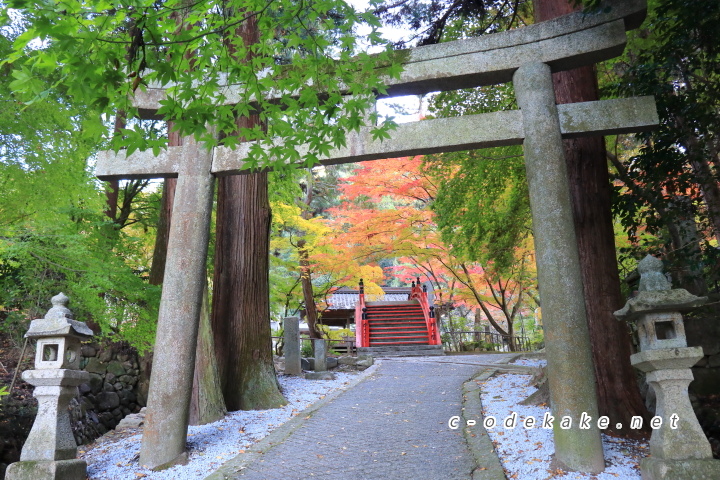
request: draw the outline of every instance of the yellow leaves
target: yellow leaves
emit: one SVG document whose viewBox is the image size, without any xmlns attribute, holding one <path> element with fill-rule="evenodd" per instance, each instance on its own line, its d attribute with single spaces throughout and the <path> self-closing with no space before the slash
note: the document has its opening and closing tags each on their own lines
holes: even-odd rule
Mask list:
<svg viewBox="0 0 720 480">
<path fill-rule="evenodd" d="M 273 223 L 283 225 L 294 221 L 295 217 L 300 217 L 301 209 L 296 205 L 292 205 L 281 202 L 271 202 L 272 218 Z"/>
<path fill-rule="evenodd" d="M 365 293 L 370 296 L 375 295 L 383 295 L 384 293 L 379 284 L 383 283 L 384 275 L 382 268 L 377 265 L 364 265 L 359 267 L 358 275 L 364 279 L 365 287 Z"/>
<path fill-rule="evenodd" d="M 302 218 L 302 211 L 300 207 L 296 205 L 292 205 L 280 202 L 272 202 L 271 204 L 273 225 L 275 229 L 295 232 L 295 237 L 302 236 L 305 240 L 309 247 L 318 242 L 321 238 L 330 233 L 331 229 L 325 224 L 321 218 L 314 218 L 306 219 Z"/>
</svg>

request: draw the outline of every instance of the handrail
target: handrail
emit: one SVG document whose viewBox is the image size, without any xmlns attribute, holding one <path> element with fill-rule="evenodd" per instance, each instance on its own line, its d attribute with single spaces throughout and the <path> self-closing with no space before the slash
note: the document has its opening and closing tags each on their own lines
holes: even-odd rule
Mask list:
<svg viewBox="0 0 720 480">
<path fill-rule="evenodd" d="M 427 327 L 428 335 L 428 341 L 429 345 L 440 345 L 442 344 L 439 330 L 437 326 L 437 322 L 434 313 L 434 306 L 429 305 L 426 286 L 421 287 L 420 279 L 418 276 L 417 283 L 413 280 L 411 288 L 411 292 L 409 296 L 410 300 L 414 299 L 418 300 L 421 306 Z"/>
<path fill-rule="evenodd" d="M 364 284 L 362 279 L 360 279 L 359 286 L 359 299 L 355 306 L 356 346 L 359 347 L 369 347 L 369 340 L 368 323 L 366 317 L 366 310 L 364 288 Z"/>
<path fill-rule="evenodd" d="M 446 331 L 447 334 L 451 336 L 456 344 L 463 344 L 467 342 L 473 342 L 472 338 L 482 337 L 486 349 L 490 345 L 494 345 L 491 350 L 500 351 L 504 351 L 504 347 L 508 347 L 509 351 L 530 351 L 532 346 L 529 335 L 511 335 L 494 332 L 479 330 L 466 331 L 464 330 L 458 330 L 456 331 Z"/>
</svg>

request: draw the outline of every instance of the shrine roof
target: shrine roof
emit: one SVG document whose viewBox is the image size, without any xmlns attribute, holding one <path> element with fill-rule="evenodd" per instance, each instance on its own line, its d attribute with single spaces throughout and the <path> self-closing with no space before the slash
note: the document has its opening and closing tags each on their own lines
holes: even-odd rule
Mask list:
<svg viewBox="0 0 720 480">
<path fill-rule="evenodd" d="M 346 287 L 341 287 L 332 294 L 328 300 L 329 306 L 329 310 L 335 310 L 354 309 L 358 300 L 359 290 Z M 377 296 L 366 294 L 366 301 L 407 301 L 410 293 L 410 287 L 391 287 L 383 286 L 382 288 L 385 294 L 381 296 Z"/>
</svg>

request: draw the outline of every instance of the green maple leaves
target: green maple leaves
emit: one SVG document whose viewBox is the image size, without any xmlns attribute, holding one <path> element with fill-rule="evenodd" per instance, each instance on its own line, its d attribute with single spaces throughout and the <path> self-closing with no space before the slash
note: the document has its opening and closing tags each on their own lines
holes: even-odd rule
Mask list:
<svg viewBox="0 0 720 480">
<path fill-rule="evenodd" d="M 346 131 L 359 129 L 363 122 L 363 112 L 373 105 L 375 92 L 384 92 L 383 77 L 399 75 L 400 68 L 386 48 L 373 55 L 363 54 L 355 29 L 362 24 L 371 28 L 364 45 L 380 43 L 377 18 L 367 12 L 359 13 L 340 0 L 237 0 L 221 2 L 214 0 L 172 0 L 161 3 L 151 0 L 133 0 L 122 3 L 92 0 L 70 0 L 60 3 L 11 1 L 15 14 L 6 9 L 0 16 L 3 25 L 17 25 L 18 12 L 22 18 L 22 32 L 14 38 L 13 52 L 1 63 L 12 68 L 13 90 L 22 94 L 28 103 L 48 96 L 48 83 L 38 78 L 51 78 L 50 88 L 62 88 L 79 103 L 94 107 L 98 124 L 121 109 L 130 120 L 124 136 L 113 139 L 113 148 L 134 150 L 158 147 L 159 138 L 148 137 L 132 119 L 139 114 L 130 101 L 131 94 L 151 86 L 168 89 L 158 113 L 184 135 L 193 135 L 212 146 L 220 143 L 233 148 L 240 140 L 257 142 L 261 148 L 250 148 L 250 165 L 279 167 L 296 158 L 301 145 L 310 145 L 302 160 L 311 165 L 331 148 L 344 145 Z M 234 118 L 258 112 L 266 128 L 238 130 Z M 239 29 L 250 21 L 257 22 L 256 39 L 247 40 Z M 385 138 L 393 123 L 384 122 L 373 129 L 373 138 Z"/>
</svg>

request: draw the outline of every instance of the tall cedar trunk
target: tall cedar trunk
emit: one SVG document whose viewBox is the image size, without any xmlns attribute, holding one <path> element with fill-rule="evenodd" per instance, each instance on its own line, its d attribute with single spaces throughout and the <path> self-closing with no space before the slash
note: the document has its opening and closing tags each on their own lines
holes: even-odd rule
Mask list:
<svg viewBox="0 0 720 480">
<path fill-rule="evenodd" d="M 165 178 L 163 186 L 163 191 L 160 203 L 160 207 L 159 218 L 152 262 L 151 266 L 149 282 L 154 285 L 161 285 L 163 281 L 167 256 L 167 248 L 169 237 L 170 225 L 177 181 L 175 178 Z M 183 146 L 182 137 L 178 132 L 173 130 L 174 126 L 173 122 L 168 122 L 167 126 L 168 132 L 168 146 Z"/>
<path fill-rule="evenodd" d="M 631 417 L 637 415 L 650 419 L 641 397 L 635 372 L 630 363 L 631 338 L 628 326 L 614 318 L 613 312 L 624 305 L 617 266 L 611 210 L 610 183 L 603 137 L 586 137 L 564 141 L 565 151 L 584 289 L 585 300 L 597 386 L 599 413 L 611 419 L 609 432 L 624 437 L 637 437 L 648 432 L 629 429 Z M 553 74 L 557 104 L 598 100 L 597 75 L 592 66 Z M 547 20 L 572 12 L 575 8 L 566 0 L 534 0 L 536 22 Z M 616 423 L 621 423 L 623 428 L 615 429 Z"/>
<path fill-rule="evenodd" d="M 149 282 L 154 285 L 161 285 L 163 280 L 167 255 L 167 248 L 169 237 L 170 221 L 175 194 L 177 179 L 173 178 L 165 178 L 163 185 L 163 190 L 160 205 L 159 217 L 156 237 L 152 261 L 149 278 Z M 172 143 L 172 136 L 169 142 L 170 147 L 179 143 Z"/>
<path fill-rule="evenodd" d="M 228 410 L 276 408 L 286 403 L 280 392 L 275 373 L 271 345 L 269 302 L 269 234 L 271 221 L 267 187 L 267 172 L 219 178 L 216 238 L 216 245 L 212 325 L 223 394 Z"/>
<path fill-rule="evenodd" d="M 107 206 L 105 213 L 111 220 L 115 221 L 117 218 L 117 214 L 119 194 L 119 180 L 112 180 L 105 183 L 105 191 Z M 126 126 L 125 115 L 124 111 L 118 111 L 115 117 L 113 132 L 113 135 L 120 135 L 120 131 Z"/>
<path fill-rule="evenodd" d="M 223 418 L 226 412 L 214 350 L 213 334 L 210 323 L 210 313 L 207 281 L 205 281 L 199 326 L 196 354 L 196 358 L 189 417 L 189 425 L 202 425 L 214 422 Z"/>
<path fill-rule="evenodd" d="M 271 337 L 269 299 L 269 237 L 271 222 L 271 214 L 268 197 L 268 177 L 266 172 L 226 177 L 218 179 L 218 197 L 213 305 L 211 320 L 222 389 L 228 411 L 276 408 L 287 403 L 281 394 L 274 367 Z M 256 17 L 252 16 L 235 31 L 248 46 L 257 43 L 259 36 Z M 254 114 L 237 120 L 238 127 L 250 128 L 261 124 L 258 114 Z"/>
<path fill-rule="evenodd" d="M 196 351 L 195 370 L 192 391 L 189 422 L 193 425 L 199 425 L 214 422 L 224 417 L 226 412 L 219 381 L 217 365 L 214 354 L 214 344 L 210 327 L 208 300 L 208 287 L 205 281 L 203 300 Z M 167 178 L 164 183 L 160 207 L 160 212 L 149 282 L 154 285 L 162 285 L 167 257 L 167 248 L 177 179 Z M 173 125 L 168 123 L 168 146 L 182 146 L 182 137 L 176 132 L 172 131 Z M 148 367 L 147 372 L 143 372 L 143 378 L 150 377 L 152 361 L 152 352 L 148 352 L 144 356 L 142 363 Z M 146 390 L 143 395 L 147 398 Z"/>
</svg>

